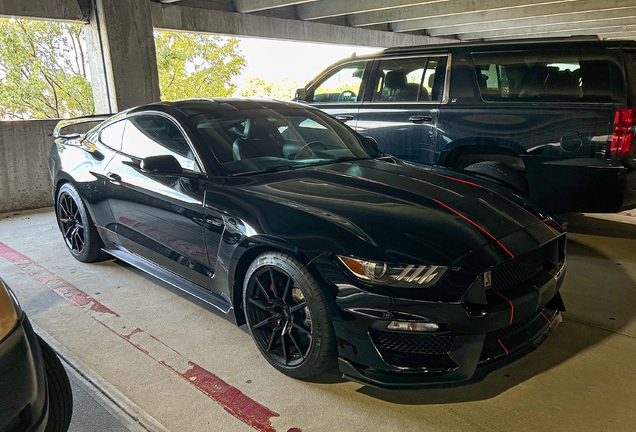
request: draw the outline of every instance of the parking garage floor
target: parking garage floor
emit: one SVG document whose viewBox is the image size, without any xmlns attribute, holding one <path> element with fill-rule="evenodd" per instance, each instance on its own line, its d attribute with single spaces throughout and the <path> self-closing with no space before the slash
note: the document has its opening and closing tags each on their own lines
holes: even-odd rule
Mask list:
<svg viewBox="0 0 636 432">
<path fill-rule="evenodd" d="M 81 264 L 68 253 L 55 222 L 52 208 L 0 215 L 0 275 L 14 290 L 26 312 L 73 369 L 98 388 L 125 415 L 147 430 L 196 431 L 399 431 L 472 431 L 603 430 L 632 431 L 636 422 L 636 220 L 636 212 L 607 217 L 565 216 L 569 233 L 568 272 L 562 291 L 567 310 L 562 324 L 537 350 L 509 365 L 490 373 L 483 381 L 458 387 L 405 391 L 381 390 L 342 380 L 336 370 L 313 382 L 296 381 L 277 372 L 262 358 L 246 330 L 233 325 L 211 307 L 116 259 L 97 264 Z"/>
</svg>

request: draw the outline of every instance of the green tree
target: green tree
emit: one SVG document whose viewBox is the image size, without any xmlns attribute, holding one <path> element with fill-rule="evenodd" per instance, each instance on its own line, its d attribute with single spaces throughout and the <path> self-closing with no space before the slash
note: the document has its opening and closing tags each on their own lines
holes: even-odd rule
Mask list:
<svg viewBox="0 0 636 432">
<path fill-rule="evenodd" d="M 245 80 L 245 84 L 240 89 L 238 94 L 242 97 L 267 98 L 272 98 L 284 100 L 290 100 L 294 97 L 295 90 L 305 85 L 304 83 L 295 81 L 290 78 L 285 78 L 274 81 L 270 81 L 255 77 L 247 77 Z"/>
<path fill-rule="evenodd" d="M 162 99 L 170 100 L 194 97 L 227 97 L 233 95 L 236 87 L 230 81 L 233 76 L 238 75 L 245 64 L 245 58 L 238 53 L 239 41 L 234 38 L 224 38 L 214 35 L 192 34 L 181 32 L 160 31 L 155 33 L 155 39 L 159 77 Z"/>
<path fill-rule="evenodd" d="M 84 26 L 80 24 L 60 23 L 14 19 L 0 19 L 0 118 L 13 119 L 74 117 L 94 113 L 93 98 L 84 43 Z M 245 58 L 239 54 L 238 39 L 177 32 L 156 32 L 155 36 L 161 93 L 164 100 L 179 99 L 191 97 L 220 97 L 233 95 L 235 89 L 229 80 L 238 74 L 245 63 Z"/>
<path fill-rule="evenodd" d="M 1 19 L 0 24 L 0 117 L 13 119 L 65 117 L 93 113 L 93 96 L 88 78 L 87 65 L 82 44 L 83 36 L 83 26 L 77 24 L 44 22 L 13 19 Z"/>
</svg>

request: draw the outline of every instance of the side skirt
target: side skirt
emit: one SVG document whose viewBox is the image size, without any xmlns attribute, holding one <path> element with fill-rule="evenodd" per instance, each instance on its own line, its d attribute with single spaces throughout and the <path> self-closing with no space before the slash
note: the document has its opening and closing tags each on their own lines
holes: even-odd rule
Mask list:
<svg viewBox="0 0 636 432">
<path fill-rule="evenodd" d="M 181 290 L 218 309 L 225 314 L 229 315 L 233 308 L 231 301 L 227 296 L 217 294 L 202 287 L 184 278 L 153 263 L 142 257 L 123 249 L 105 248 L 103 250 L 116 258 L 121 260 Z"/>
</svg>

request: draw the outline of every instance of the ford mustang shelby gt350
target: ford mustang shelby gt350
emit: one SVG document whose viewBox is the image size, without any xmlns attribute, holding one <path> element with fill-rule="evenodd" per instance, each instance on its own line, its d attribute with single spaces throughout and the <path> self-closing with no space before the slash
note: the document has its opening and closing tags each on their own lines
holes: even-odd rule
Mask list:
<svg viewBox="0 0 636 432">
<path fill-rule="evenodd" d="M 363 137 L 335 119 L 306 105 L 268 100 L 204 99 L 157 103 L 127 110 L 106 119 L 88 118 L 60 122 L 49 161 L 58 224 L 71 255 L 85 263 L 112 256 L 140 268 L 220 309 L 239 325 L 246 324 L 261 354 L 280 372 L 303 379 L 323 372 L 337 363 L 345 377 L 373 385 L 396 388 L 469 380 L 479 368 L 535 346 L 560 322 L 563 305 L 559 293 L 565 271 L 565 230 L 523 197 L 497 185 L 440 168 L 409 163 L 382 154 L 372 140 Z M 68 132 L 80 122 L 105 120 L 82 135 Z"/>
</svg>

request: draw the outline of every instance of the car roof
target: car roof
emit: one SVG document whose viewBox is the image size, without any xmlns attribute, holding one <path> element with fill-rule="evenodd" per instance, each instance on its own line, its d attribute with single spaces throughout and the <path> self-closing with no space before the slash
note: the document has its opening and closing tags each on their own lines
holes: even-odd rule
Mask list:
<svg viewBox="0 0 636 432">
<path fill-rule="evenodd" d="M 234 111 L 241 110 L 289 108 L 300 109 L 314 109 L 305 104 L 294 102 L 274 99 L 258 98 L 195 98 L 180 100 L 153 103 L 133 108 L 127 112 L 130 114 L 148 111 L 160 111 L 169 112 L 176 109 L 186 114 L 197 113 L 204 111 L 212 112 L 217 111 Z"/>
</svg>

